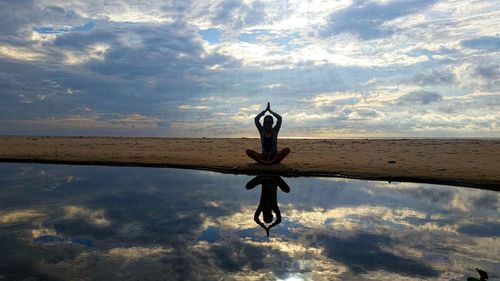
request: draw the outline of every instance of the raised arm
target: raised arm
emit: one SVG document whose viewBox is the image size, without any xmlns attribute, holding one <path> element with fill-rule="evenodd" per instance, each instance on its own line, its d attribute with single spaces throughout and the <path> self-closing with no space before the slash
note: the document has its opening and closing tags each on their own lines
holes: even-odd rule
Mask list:
<svg viewBox="0 0 500 281">
<path fill-rule="evenodd" d="M 273 209 L 276 215 L 276 218 L 275 222 L 274 222 L 268 227 L 270 228 L 275 226 L 281 223 L 282 217 L 281 219 L 281 214 L 279 209 L 277 206 L 274 208 Z"/>
<path fill-rule="evenodd" d="M 277 184 L 282 191 L 286 193 L 288 193 L 290 192 L 290 188 L 288 184 L 279 176 L 275 177 L 277 178 L 276 181 L 277 179 Z"/>
<path fill-rule="evenodd" d="M 273 111 L 269 109 L 269 111 L 277 120 L 277 122 L 274 128 L 279 131 L 279 130 L 281 126 L 282 121 L 282 117 L 280 115 Z"/>
<path fill-rule="evenodd" d="M 260 122 L 260 118 L 265 114 L 266 110 L 263 111 L 256 116 L 254 120 L 255 122 L 255 124 L 258 130 L 261 131 L 263 128 Z"/>
<path fill-rule="evenodd" d="M 257 186 L 257 185 L 262 184 L 262 178 L 261 176 L 257 176 L 255 177 L 246 184 L 246 189 L 250 190 L 251 189 L 252 189 Z"/>
<path fill-rule="evenodd" d="M 257 209 L 254 214 L 254 221 L 259 225 L 264 227 L 264 224 L 261 222 L 259 217 L 262 212 L 262 209 L 260 205 L 259 205 Z"/>
</svg>

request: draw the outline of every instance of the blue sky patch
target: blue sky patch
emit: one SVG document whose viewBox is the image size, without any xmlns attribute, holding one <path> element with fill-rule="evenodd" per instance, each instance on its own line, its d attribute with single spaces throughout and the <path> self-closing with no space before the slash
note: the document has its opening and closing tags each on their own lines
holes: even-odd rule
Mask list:
<svg viewBox="0 0 500 281">
<path fill-rule="evenodd" d="M 34 27 L 33 29 L 37 32 L 43 34 L 57 34 L 71 32 L 88 32 L 94 28 L 96 24 L 94 23 L 96 22 L 88 22 L 83 25 L 77 26 L 72 26 L 56 27 L 48 26 Z"/>
<path fill-rule="evenodd" d="M 272 33 L 266 30 L 254 30 L 250 32 L 241 33 L 238 37 L 238 40 L 243 42 L 252 43 L 259 43 L 259 36 L 268 35 L 272 35 Z M 281 44 L 281 42 L 275 41 L 273 39 L 270 40 L 276 43 Z"/>
<path fill-rule="evenodd" d="M 69 243 L 76 244 L 88 247 L 93 247 L 94 243 L 90 239 L 83 237 L 78 237 L 70 239 L 70 238 L 62 236 L 46 235 L 42 235 L 32 239 L 36 243 L 46 244 Z"/>
<path fill-rule="evenodd" d="M 220 36 L 222 32 L 218 29 L 212 28 L 207 29 L 198 31 L 205 41 L 206 41 L 210 44 L 216 44 L 220 42 Z"/>
<path fill-rule="evenodd" d="M 257 38 L 256 37 L 260 34 L 254 33 L 243 33 L 239 35 L 238 40 L 244 42 L 251 43 L 255 43 L 257 42 Z"/>
<path fill-rule="evenodd" d="M 500 37 L 494 36 L 482 36 L 484 37 L 480 37 L 463 41 L 462 44 L 465 47 L 475 49 L 481 49 L 489 51 L 495 51 L 500 49 Z"/>
<path fill-rule="evenodd" d="M 210 243 L 212 243 L 217 242 L 221 240 L 220 231 L 220 229 L 215 227 L 209 227 L 209 228 L 202 232 L 201 236 L 198 239 L 198 241 L 206 241 Z"/>
<path fill-rule="evenodd" d="M 273 42 L 280 45 L 289 45 L 292 40 L 298 38 L 299 36 L 300 35 L 296 32 L 291 34 L 290 34 L 286 36 L 281 37 L 277 37 L 272 40 L 272 42 Z"/>
</svg>

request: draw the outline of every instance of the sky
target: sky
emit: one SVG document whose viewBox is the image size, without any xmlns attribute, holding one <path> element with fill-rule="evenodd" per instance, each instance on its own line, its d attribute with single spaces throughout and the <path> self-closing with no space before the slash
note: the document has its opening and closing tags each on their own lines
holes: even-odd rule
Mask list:
<svg viewBox="0 0 500 281">
<path fill-rule="evenodd" d="M 271 108 L 284 117 L 280 137 L 500 137 L 498 122 L 500 114 L 500 2 L 488 0 L 465 1 L 457 0 L 367 0 L 251 1 L 244 0 L 182 1 L 106 1 L 0 0 L 0 135 L 88 135 L 198 137 L 258 137 L 252 118 L 270 102 Z"/>
</svg>

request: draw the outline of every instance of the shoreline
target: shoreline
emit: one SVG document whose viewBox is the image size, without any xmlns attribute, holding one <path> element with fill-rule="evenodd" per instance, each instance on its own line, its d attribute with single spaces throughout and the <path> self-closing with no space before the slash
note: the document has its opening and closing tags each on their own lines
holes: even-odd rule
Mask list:
<svg viewBox="0 0 500 281">
<path fill-rule="evenodd" d="M 115 163 L 111 162 L 84 162 L 56 160 L 38 160 L 0 159 L 0 163 L 24 163 L 41 164 L 64 165 L 100 166 L 109 167 L 134 167 L 157 168 L 186 169 L 215 172 L 224 174 L 243 175 L 273 175 L 285 177 L 325 177 L 342 178 L 358 180 L 379 181 L 416 183 L 474 188 L 496 191 L 500 191 L 499 185 L 495 183 L 483 182 L 475 183 L 464 181 L 459 181 L 435 179 L 426 179 L 406 177 L 392 177 L 376 176 L 357 174 L 340 174 L 329 172 L 313 172 L 280 170 L 274 171 L 264 169 L 260 170 L 221 168 L 202 166 L 181 165 L 159 164 L 148 164 L 126 163 L 119 162 Z"/>
<path fill-rule="evenodd" d="M 252 138 L 177 138 L 145 137 L 93 137 L 11 136 L 0 138 L 0 161 L 4 162 L 120 166 L 164 167 L 205 170 L 233 174 L 273 174 L 291 177 L 334 177 L 401 182 L 411 182 L 469 187 L 500 191 L 500 140 L 488 139 L 279 139 L 279 148 L 290 147 L 293 152 L 278 166 L 264 166 L 253 164 L 244 152 L 245 148 L 258 150 L 260 145 L 259 140 Z"/>
</svg>

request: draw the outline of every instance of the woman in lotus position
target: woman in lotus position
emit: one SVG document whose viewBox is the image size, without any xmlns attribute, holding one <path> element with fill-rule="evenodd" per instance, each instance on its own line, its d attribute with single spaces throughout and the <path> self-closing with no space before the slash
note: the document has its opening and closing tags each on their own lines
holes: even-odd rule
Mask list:
<svg viewBox="0 0 500 281">
<path fill-rule="evenodd" d="M 246 154 L 251 158 L 257 162 L 261 164 L 270 165 L 279 163 L 290 153 L 290 149 L 287 147 L 283 149 L 278 152 L 277 147 L 277 143 L 278 135 L 281 125 L 282 121 L 282 117 L 278 114 L 274 112 L 270 109 L 270 103 L 268 102 L 266 109 L 260 113 L 255 117 L 255 124 L 259 132 L 260 136 L 262 149 L 262 153 L 259 153 L 253 150 L 249 149 L 246 150 Z M 272 116 L 268 115 L 264 117 L 264 125 L 262 126 L 260 122 L 260 118 L 267 112 L 265 111 L 269 111 L 277 120 L 276 126 L 273 127 L 273 120 Z"/>
</svg>

